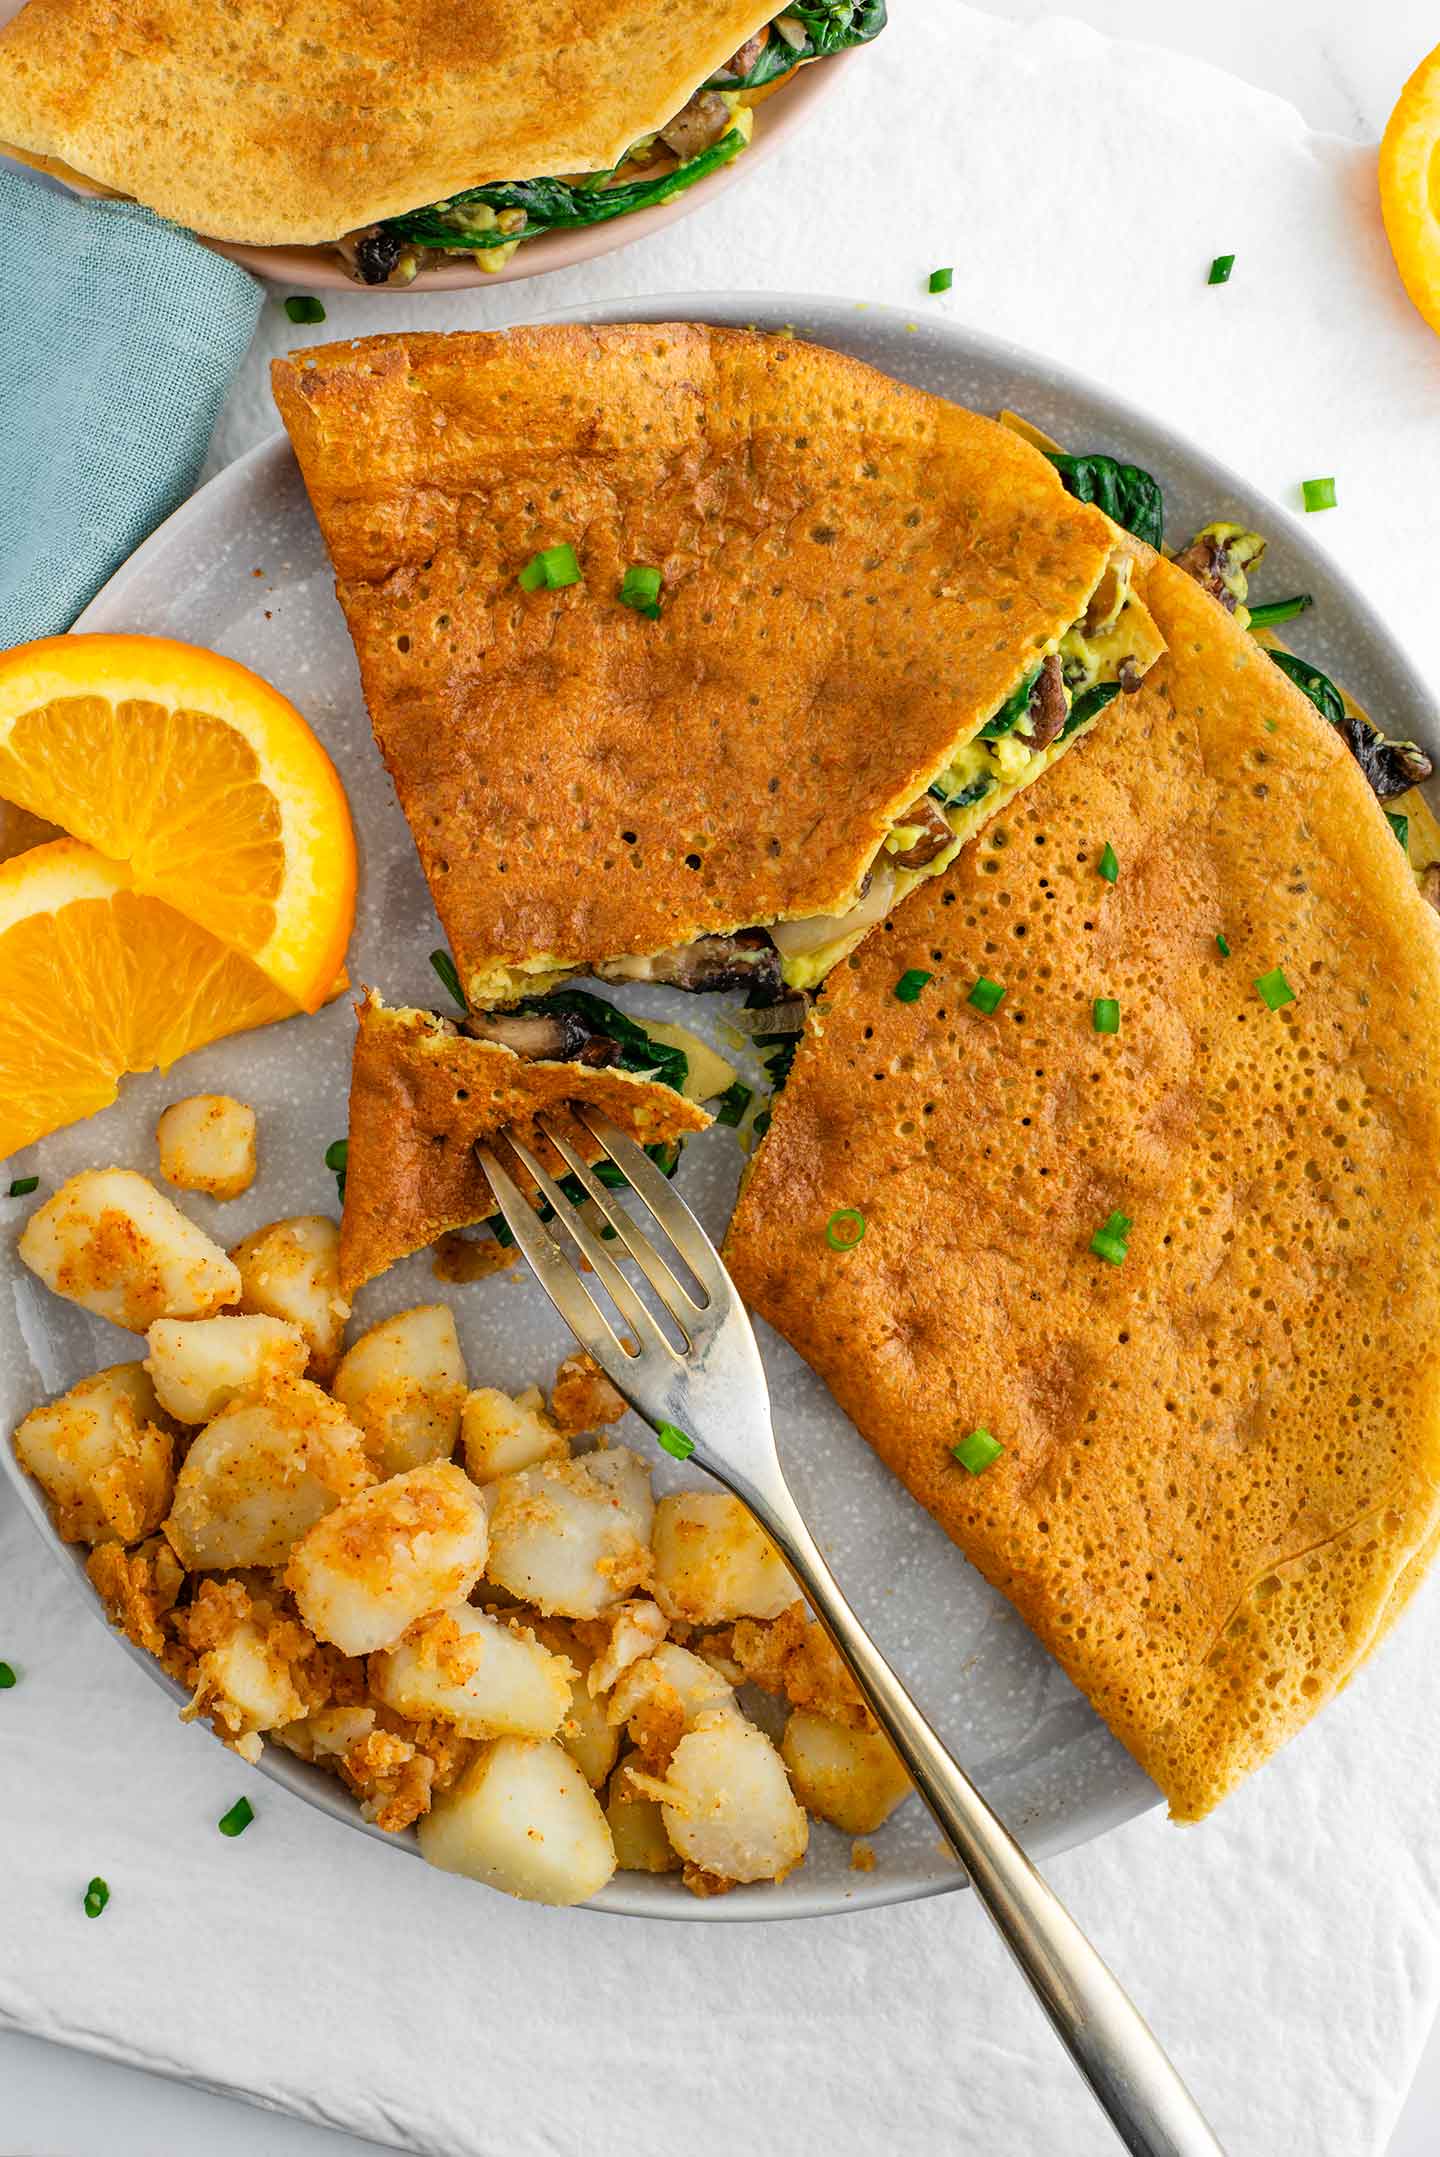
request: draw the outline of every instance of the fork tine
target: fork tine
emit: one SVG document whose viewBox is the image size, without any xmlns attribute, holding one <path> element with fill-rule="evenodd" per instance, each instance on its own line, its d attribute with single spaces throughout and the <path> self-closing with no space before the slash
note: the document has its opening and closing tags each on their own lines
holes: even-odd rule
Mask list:
<svg viewBox="0 0 1440 2157">
<path fill-rule="evenodd" d="M 662 1350 L 677 1362 L 679 1355 L 666 1338 L 656 1320 L 594 1232 L 580 1218 L 574 1206 L 540 1162 L 513 1132 L 505 1133 L 509 1145 L 535 1181 L 554 1211 L 555 1219 L 593 1270 L 632 1328 L 643 1349 Z M 691 1338 L 679 1314 L 671 1313 L 689 1348 Z"/>
<path fill-rule="evenodd" d="M 481 1144 L 475 1150 L 502 1215 L 539 1282 L 565 1323 L 610 1379 L 624 1390 L 626 1366 L 633 1360 L 567 1256 L 541 1224 L 535 1212 L 489 1146 Z"/>
<path fill-rule="evenodd" d="M 601 1112 L 576 1102 L 572 1111 L 600 1142 L 666 1233 L 709 1298 L 709 1309 L 725 1308 L 736 1300 L 729 1277 L 699 1222 L 665 1177 L 636 1142 L 620 1130 Z"/>
<path fill-rule="evenodd" d="M 664 1304 L 679 1321 L 680 1313 L 673 1308 L 678 1303 L 685 1312 L 699 1318 L 705 1309 L 681 1283 L 614 1194 L 601 1183 L 583 1157 L 566 1136 L 539 1117 L 536 1124 L 555 1147 L 605 1217 Z"/>
</svg>

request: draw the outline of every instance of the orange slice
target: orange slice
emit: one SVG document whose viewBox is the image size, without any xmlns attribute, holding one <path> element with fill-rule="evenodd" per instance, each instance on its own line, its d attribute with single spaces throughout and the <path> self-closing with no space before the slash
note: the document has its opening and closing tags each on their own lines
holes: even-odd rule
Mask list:
<svg viewBox="0 0 1440 2157">
<path fill-rule="evenodd" d="M 254 964 L 295 1006 L 315 1010 L 334 983 L 353 922 L 357 856 L 346 799 L 334 767 L 296 708 L 248 669 L 213 653 L 169 640 L 129 635 L 74 635 L 26 644 L 0 655 L 0 795 L 128 866 L 135 891 L 163 900 Z"/>
<path fill-rule="evenodd" d="M 1391 248 L 1410 297 L 1430 326 L 1440 332 L 1440 49 L 1438 45 L 1420 64 L 1404 88 L 1387 125 L 1380 150 L 1379 179 L 1382 210 Z"/>
<path fill-rule="evenodd" d="M 167 1067 L 185 1052 L 234 1032 L 295 1013 L 295 1006 L 256 967 L 168 905 L 137 890 L 130 870 L 68 837 L 0 863 L 0 1158 L 66 1124 L 96 1112 L 115 1100 L 121 1075 Z"/>
</svg>

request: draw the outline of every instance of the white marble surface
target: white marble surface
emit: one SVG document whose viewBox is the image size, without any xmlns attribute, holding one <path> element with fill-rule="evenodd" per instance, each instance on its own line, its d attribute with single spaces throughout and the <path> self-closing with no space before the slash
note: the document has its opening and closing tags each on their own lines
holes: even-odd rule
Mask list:
<svg viewBox="0 0 1440 2157">
<path fill-rule="evenodd" d="M 1440 32 L 1433 0 L 1373 0 L 1362 10 L 1343 0 L 1269 0 L 1242 13 L 1233 3 L 1208 11 L 1171 0 L 1078 0 L 1066 11 L 1107 33 L 1144 39 L 1195 55 L 1292 100 L 1313 125 L 1357 140 L 1376 135 L 1407 71 Z M 192 2150 L 216 2157 L 355 2157 L 372 2145 L 153 2078 L 90 2055 L 60 2051 L 36 2040 L 0 2033 L 0 2157 L 146 2157 Z M 1431 2157 L 1440 2143 L 1440 2043 L 1433 2042 L 1391 2149 L 1391 2157 Z M 992 13 L 1027 22 L 1053 11 L 1041 0 L 990 0 Z M 1216 176 L 1216 189 L 1232 200 L 1245 189 L 1233 173 Z M 1344 1943 L 1337 1943 L 1336 1979 L 1343 1983 Z M 744 280 L 744 264 L 735 263 L 735 282 Z"/>
</svg>

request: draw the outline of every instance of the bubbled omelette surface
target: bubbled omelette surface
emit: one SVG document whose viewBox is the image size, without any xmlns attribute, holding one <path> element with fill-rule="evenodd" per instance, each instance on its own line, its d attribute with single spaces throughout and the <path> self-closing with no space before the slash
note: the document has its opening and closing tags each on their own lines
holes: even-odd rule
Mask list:
<svg viewBox="0 0 1440 2157">
<path fill-rule="evenodd" d="M 372 718 L 471 1002 L 493 1001 L 495 968 L 643 955 L 750 923 L 843 912 L 890 825 L 1083 609 L 1117 541 L 1103 514 L 1068 497 L 1044 456 L 1006 429 L 831 351 L 781 336 L 664 324 L 383 337 L 314 349 L 274 364 L 274 389 L 336 570 Z M 540 547 L 572 543 L 584 582 L 527 594 L 516 578 Z M 622 575 L 634 563 L 663 570 L 660 620 L 619 603 Z"/>
<path fill-rule="evenodd" d="M 487 182 L 609 169 L 636 139 L 661 127 L 771 14 L 762 0 L 531 0 L 522 8 L 492 0 L 449 0 L 429 8 L 404 0 L 170 0 L 31 0 L 0 34 L 0 139 L 39 161 L 56 161 L 211 237 L 250 244 L 314 243 Z"/>
<path fill-rule="evenodd" d="M 346 1294 L 438 1236 L 488 1218 L 499 1210 L 473 1148 L 511 1130 L 557 1176 L 566 1166 L 534 1124 L 544 1114 L 590 1162 L 601 1149 L 570 1109 L 572 1101 L 600 1111 L 641 1144 L 674 1140 L 708 1125 L 709 1115 L 667 1086 L 619 1070 L 525 1060 L 505 1048 L 458 1033 L 451 1023 L 423 1010 L 388 1007 L 371 991 L 358 1006 L 358 1028 L 352 1063 L 345 1190 L 340 1237 L 340 1282 Z"/>
<path fill-rule="evenodd" d="M 815 1367 L 879 1453 L 1051 1650 L 1186 1820 L 1201 1816 L 1346 1682 L 1419 1580 L 1436 1534 L 1440 1465 L 1440 930 L 1355 762 L 1268 656 L 1179 571 L 1158 563 L 1145 594 L 1170 648 L 1138 694 L 938 880 L 919 889 L 835 976 L 757 1157 L 726 1246 L 741 1292 Z M 948 1449 L 981 1425 L 1007 1450 L 973 1478 Z M 842 1205 L 865 1213 L 865 1238 L 846 1256 L 827 1248 L 825 1222 Z M 1113 1211 L 1132 1217 L 1126 1262 L 1113 1267 L 1088 1246 Z M 1278 965 L 1297 999 L 1272 1013 L 1252 984 Z M 982 973 L 1007 990 L 993 1017 L 965 1001 Z M 934 973 L 916 1004 L 897 1002 L 893 984 L 911 966 Z M 1094 998 L 1120 1001 L 1119 1035 L 1093 1031 Z M 1107 840 L 1121 865 L 1113 888 L 1096 870 Z"/>
</svg>

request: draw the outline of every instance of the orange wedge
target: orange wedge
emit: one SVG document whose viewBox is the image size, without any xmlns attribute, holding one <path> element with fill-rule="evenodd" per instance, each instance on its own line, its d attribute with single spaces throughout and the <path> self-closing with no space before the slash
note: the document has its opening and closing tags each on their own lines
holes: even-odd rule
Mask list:
<svg viewBox="0 0 1440 2157">
<path fill-rule="evenodd" d="M 292 1004 L 311 1011 L 323 1001 L 340 969 L 355 910 L 356 853 L 348 806 L 334 767 L 296 708 L 248 669 L 213 653 L 169 640 L 129 635 L 73 635 L 25 644 L 0 655 L 0 797 L 52 822 L 129 870 L 133 890 L 167 903 L 255 966 Z"/>
<path fill-rule="evenodd" d="M 1403 89 L 1387 126 L 1380 149 L 1379 180 L 1383 217 L 1393 254 L 1411 299 L 1432 328 L 1440 332 L 1440 49 L 1438 45 L 1420 64 Z"/>
<path fill-rule="evenodd" d="M 0 864 L 0 1157 L 114 1102 L 122 1075 L 167 1067 L 182 1054 L 231 1033 L 295 1013 L 295 1007 L 259 969 L 163 902 L 138 891 L 130 871 L 75 840 L 64 837 Z"/>
</svg>

